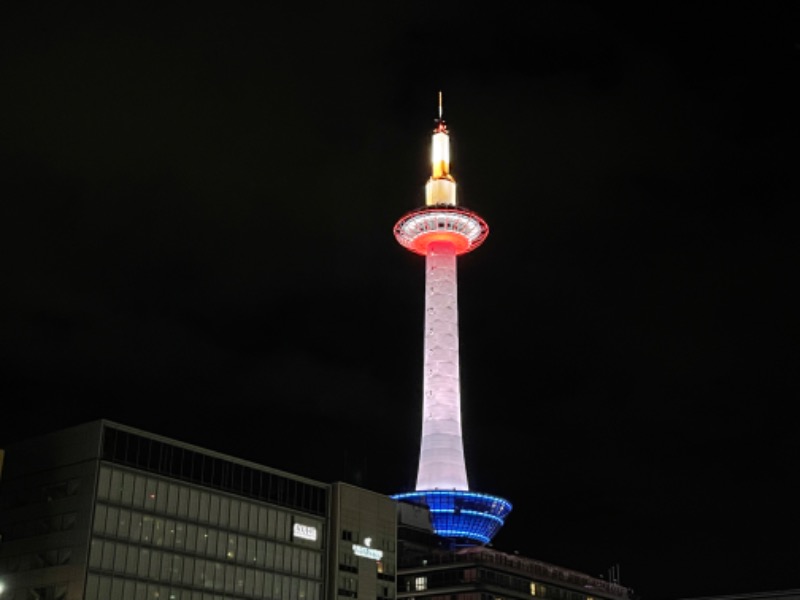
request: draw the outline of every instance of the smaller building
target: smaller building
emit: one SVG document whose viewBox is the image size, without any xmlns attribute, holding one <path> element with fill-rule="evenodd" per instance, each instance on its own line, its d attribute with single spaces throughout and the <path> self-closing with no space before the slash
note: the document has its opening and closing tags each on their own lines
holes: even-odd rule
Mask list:
<svg viewBox="0 0 800 600">
<path fill-rule="evenodd" d="M 402 504 L 399 509 L 397 599 L 421 600 L 633 600 L 633 593 L 623 586 L 578 572 L 514 554 L 508 554 L 485 546 L 457 547 L 451 540 L 434 535 L 430 519 L 423 507 Z"/>
</svg>

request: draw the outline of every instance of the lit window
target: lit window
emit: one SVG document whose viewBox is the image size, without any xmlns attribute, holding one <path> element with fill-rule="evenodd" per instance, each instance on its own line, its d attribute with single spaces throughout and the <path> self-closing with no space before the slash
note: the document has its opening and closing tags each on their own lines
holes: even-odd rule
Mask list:
<svg viewBox="0 0 800 600">
<path fill-rule="evenodd" d="M 530 582 L 530 594 L 533 596 L 537 595 L 536 594 L 536 583 L 534 582 Z"/>
<path fill-rule="evenodd" d="M 415 591 L 422 591 L 427 589 L 427 577 L 421 576 L 423 577 L 415 577 L 415 585 L 414 587 Z"/>
</svg>

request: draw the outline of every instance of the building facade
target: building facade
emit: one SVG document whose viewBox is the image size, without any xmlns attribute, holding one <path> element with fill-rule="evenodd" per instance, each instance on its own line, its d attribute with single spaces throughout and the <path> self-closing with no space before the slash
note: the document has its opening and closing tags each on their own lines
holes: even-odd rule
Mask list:
<svg viewBox="0 0 800 600">
<path fill-rule="evenodd" d="M 0 487 L 0 600 L 109 600 L 211 600 L 258 598 L 301 600 L 333 600 L 337 598 L 395 598 L 396 504 L 391 498 L 353 486 L 318 482 L 107 421 L 95 421 L 8 447 Z"/>
</svg>

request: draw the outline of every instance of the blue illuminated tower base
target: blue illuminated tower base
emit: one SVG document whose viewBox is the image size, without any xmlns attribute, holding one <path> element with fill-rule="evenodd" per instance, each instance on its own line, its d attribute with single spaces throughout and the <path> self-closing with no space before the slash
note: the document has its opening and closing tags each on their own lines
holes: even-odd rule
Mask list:
<svg viewBox="0 0 800 600">
<path fill-rule="evenodd" d="M 431 515 L 433 527 L 436 534 L 449 540 L 457 547 L 483 545 L 488 544 L 502 526 L 505 518 L 512 508 L 511 503 L 500 497 L 464 490 L 429 490 L 404 493 L 393 495 L 393 499 L 418 505 L 427 506 Z"/>
</svg>

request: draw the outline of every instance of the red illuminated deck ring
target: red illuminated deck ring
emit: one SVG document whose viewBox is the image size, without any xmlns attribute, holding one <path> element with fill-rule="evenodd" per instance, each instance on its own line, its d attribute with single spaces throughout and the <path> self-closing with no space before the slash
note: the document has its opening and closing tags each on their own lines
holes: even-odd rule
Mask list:
<svg viewBox="0 0 800 600">
<path fill-rule="evenodd" d="M 395 225 L 394 232 L 397 241 L 406 248 L 420 255 L 427 255 L 429 245 L 434 242 L 450 242 L 454 247 L 458 256 L 473 250 L 483 243 L 489 232 L 488 224 L 476 213 L 462 207 L 449 207 L 433 206 L 413 210 L 402 217 Z"/>
</svg>

